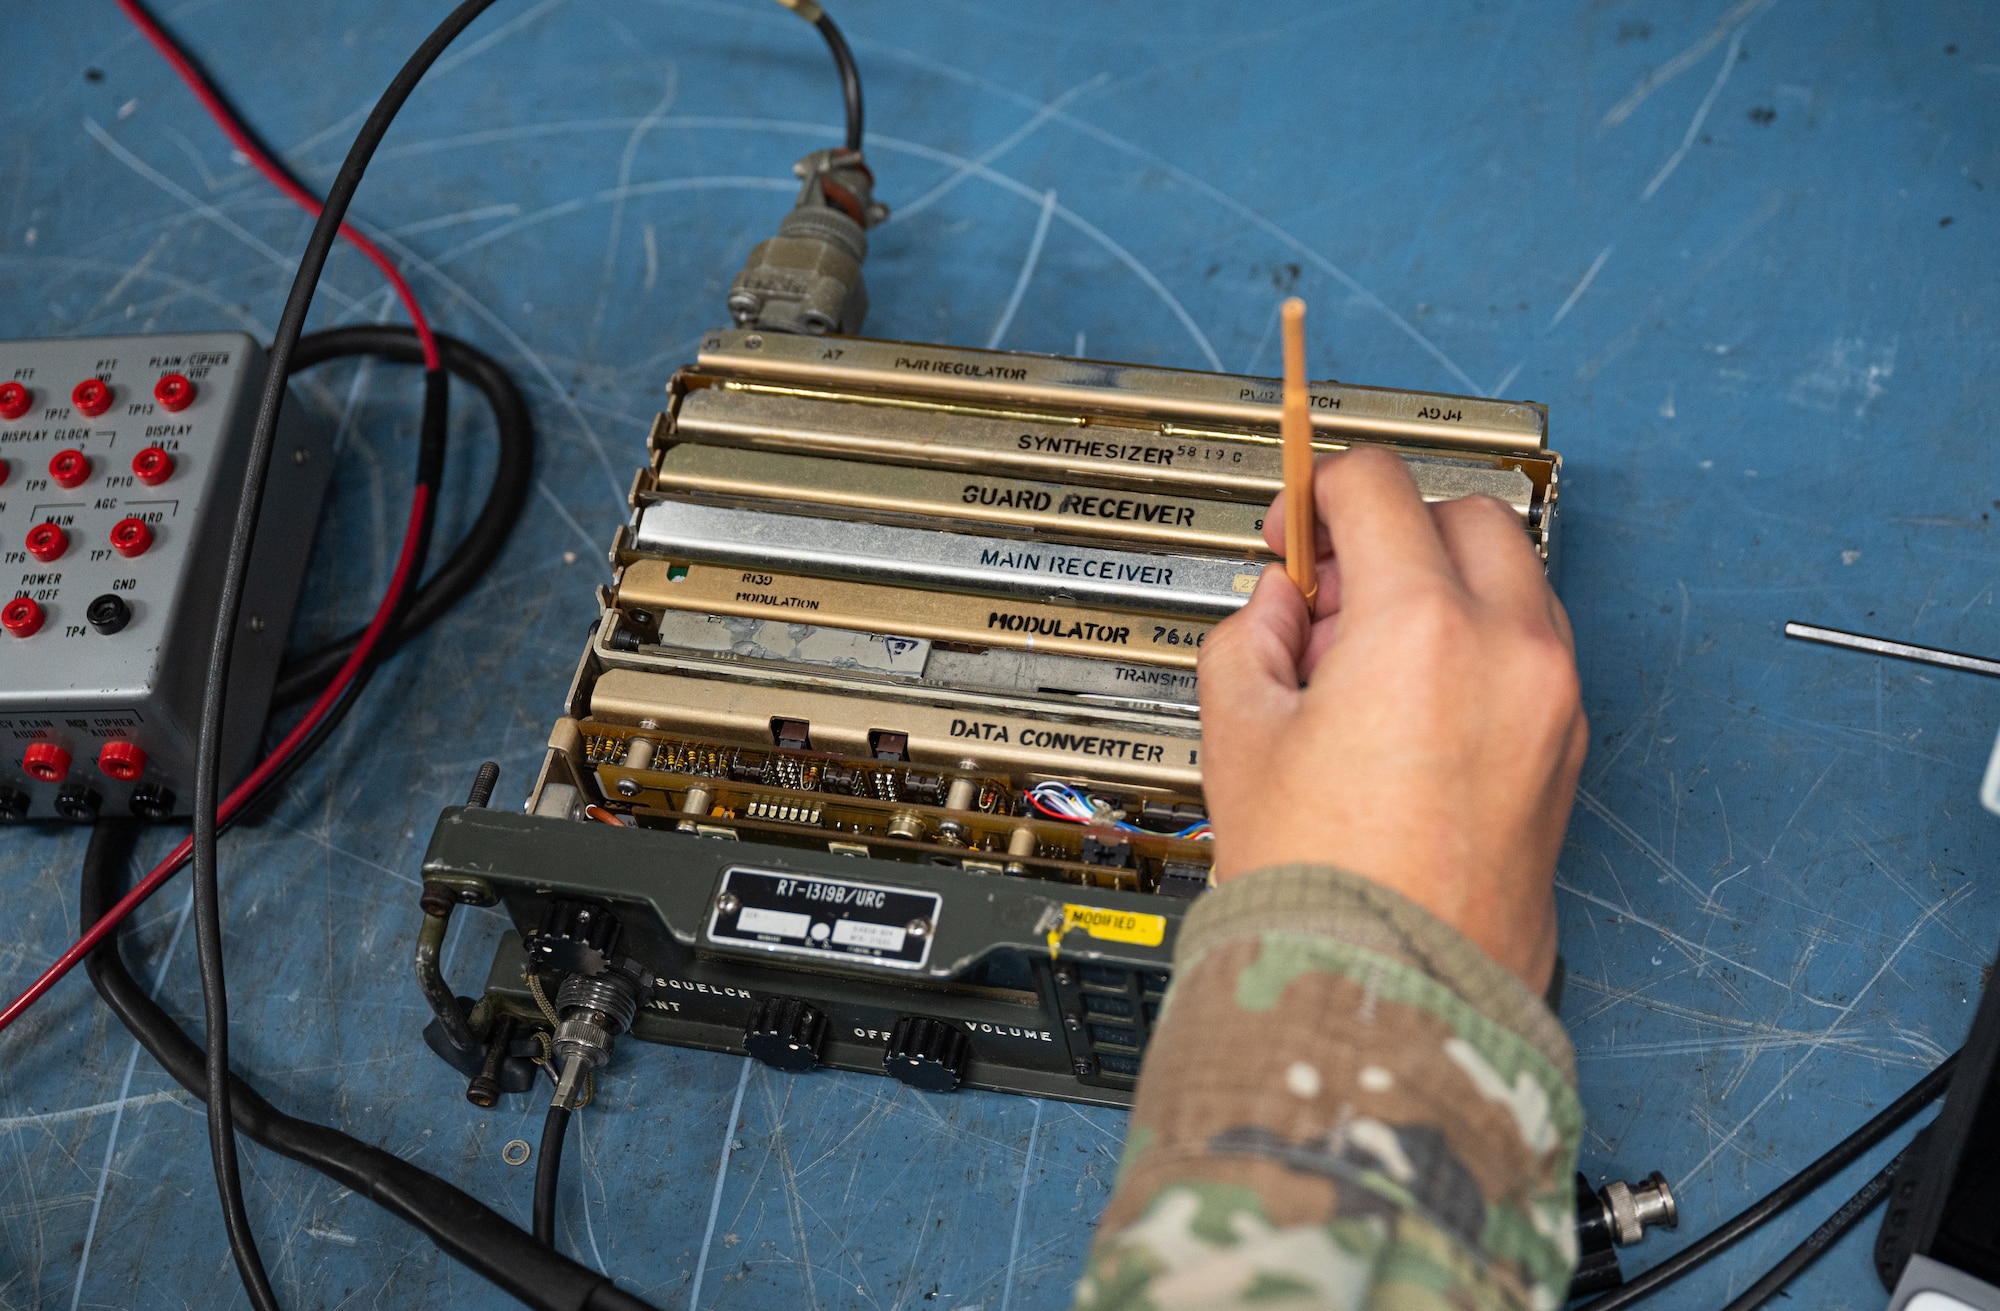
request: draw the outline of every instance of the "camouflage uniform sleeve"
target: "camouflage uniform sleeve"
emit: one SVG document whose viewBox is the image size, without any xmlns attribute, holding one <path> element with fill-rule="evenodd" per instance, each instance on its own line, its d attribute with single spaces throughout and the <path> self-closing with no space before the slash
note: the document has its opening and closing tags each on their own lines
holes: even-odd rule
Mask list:
<svg viewBox="0 0 2000 1311">
<path fill-rule="evenodd" d="M 1238 877 L 1193 905 L 1178 940 L 1175 978 L 1150 1043 L 1118 1178 L 1077 1293 L 1077 1311 L 1347 1311 L 1552 1311 L 1561 1304 L 1576 1258 L 1572 1172 L 1582 1125 L 1570 1041 L 1541 998 L 1455 931 L 1394 892 L 1329 866 L 1281 866 Z"/>
</svg>

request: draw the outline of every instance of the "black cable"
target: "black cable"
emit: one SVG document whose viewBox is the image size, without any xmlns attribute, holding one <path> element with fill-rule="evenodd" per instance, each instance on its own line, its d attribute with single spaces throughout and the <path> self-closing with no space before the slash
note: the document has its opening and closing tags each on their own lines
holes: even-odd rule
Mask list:
<svg viewBox="0 0 2000 1311">
<path fill-rule="evenodd" d="M 431 623 L 468 591 L 501 549 L 525 502 L 532 473 L 534 437 L 530 413 L 512 379 L 498 363 L 465 343 L 440 333 L 433 337 L 444 369 L 483 391 L 494 413 L 500 446 L 493 485 L 474 525 L 443 567 L 414 597 L 408 618 L 380 639 L 386 655 Z M 384 325 L 356 325 L 305 335 L 297 344 L 290 367 L 292 374 L 330 359 L 367 354 L 409 363 L 423 362 L 422 344 L 413 328 Z M 230 129 L 244 136 L 301 194 L 314 194 L 233 104 L 196 54 L 176 40 L 140 0 L 128 0 L 144 21 L 192 69 Z M 312 697 L 329 682 L 361 636 L 360 629 L 289 662 L 280 671 L 272 700 L 275 709 Z"/>
<path fill-rule="evenodd" d="M 554 1222 L 561 1162 L 567 1130 L 572 1114 L 570 1108 L 552 1103 L 548 1108 L 539 1150 L 534 1185 L 532 1216 L 533 1233 L 537 1240 L 553 1248 L 554 1242 Z"/>
<path fill-rule="evenodd" d="M 234 1118 L 246 1136 L 273 1151 L 313 1168 L 420 1230 L 450 1256 L 538 1311 L 653 1311 L 648 1304 L 618 1289 L 604 1276 L 530 1240 L 518 1227 L 460 1190 L 396 1156 L 332 1128 L 285 1115 L 233 1074 L 228 1082 Z M 206 1101 L 209 1088 L 202 1051 L 133 978 L 119 951 L 121 935 L 115 934 L 85 960 L 86 971 L 104 1003 L 166 1072 L 192 1095 Z M 79 916 L 84 927 L 94 923 L 118 897 L 138 824 L 127 819 L 106 819 L 97 824 L 83 862 Z"/>
<path fill-rule="evenodd" d="M 1621 1286 L 1584 1305 L 1579 1311 L 1614 1311 L 1637 1302 L 1703 1264 L 1831 1179 L 1945 1092 L 1960 1054 L 1955 1051 L 1892 1103 L 1848 1137 L 1765 1196 L 1679 1252 Z"/>
<path fill-rule="evenodd" d="M 476 584 L 503 548 L 525 504 L 532 483 L 535 443 L 533 420 L 527 402 L 503 366 L 473 346 L 441 332 L 435 336 L 442 362 L 450 373 L 478 389 L 491 409 L 499 442 L 491 488 L 473 524 L 447 558 L 413 595 L 402 620 L 382 636 L 376 649 L 386 657 L 442 615 Z M 360 325 L 317 332 L 301 338 L 290 366 L 293 373 L 336 358 L 367 354 L 409 364 L 422 363 L 422 349 L 413 328 L 387 325 Z M 332 678 L 360 638 L 360 628 L 288 661 L 281 670 L 271 700 L 275 709 L 315 696 Z"/>
<path fill-rule="evenodd" d="M 192 857 L 197 949 L 205 1014 L 206 1076 L 209 1085 L 228 1086 L 227 1014 L 217 861 L 222 737 L 231 656 L 251 550 L 288 377 L 325 262 L 369 162 L 401 107 L 439 56 L 495 0 L 462 0 L 401 68 L 369 114 L 329 188 L 296 273 L 270 349 L 219 590 L 216 621 L 206 668 L 197 746 L 193 808 Z M 244 1208 L 232 1117 L 233 1096 L 210 1099 L 207 1114 L 213 1162 L 232 1254 L 256 1311 L 278 1311 Z M 841 68 L 853 147 L 860 146 L 860 88 L 844 38 L 823 14 L 817 24 Z M 441 413 L 446 389 L 440 377 L 427 379 L 426 427 L 434 409 Z"/>
<path fill-rule="evenodd" d="M 472 586 L 510 532 L 531 475 L 535 435 L 527 408 L 511 378 L 498 363 L 462 341 L 439 333 L 436 338 L 448 370 L 478 386 L 492 404 L 501 439 L 494 484 L 474 526 L 427 585 L 401 599 L 399 613 L 342 695 L 280 766 L 271 773 L 224 828 L 265 803 L 322 747 L 360 698 L 375 673 L 400 642 L 409 639 Z M 421 363 L 421 346 L 412 328 L 382 325 L 326 330 L 301 337 L 293 372 L 336 358 L 375 354 L 404 363 Z M 329 682 L 360 636 L 360 630 L 294 660 L 280 676 L 281 691 L 290 676 L 293 702 L 316 694 Z M 437 443 L 420 451 L 420 465 L 441 468 L 448 429 L 445 414 L 428 415 L 423 438 Z M 274 708 L 288 702 L 274 695 Z"/>
<path fill-rule="evenodd" d="M 851 51 L 842 33 L 830 16 L 822 10 L 814 20 L 814 25 L 821 33 L 834 59 L 841 78 L 845 116 L 845 149 L 858 152 L 862 149 L 864 130 L 864 112 L 861 79 Z"/>
<path fill-rule="evenodd" d="M 192 857 L 197 949 L 204 1003 L 207 1083 L 227 1087 L 227 1015 L 217 862 L 222 737 L 230 662 L 249 559 L 291 363 L 323 268 L 368 163 L 399 109 L 440 54 L 493 0 L 463 0 L 400 70 L 363 125 L 329 190 L 291 288 L 270 350 L 222 575 L 200 714 L 193 807 Z M 244 1208 L 232 1117 L 233 1097 L 210 1098 L 207 1115 L 216 1180 L 232 1254 L 256 1311 L 278 1311 Z"/>
<path fill-rule="evenodd" d="M 1881 1202 L 1891 1189 L 1895 1176 L 1911 1155 L 1913 1145 L 1906 1145 L 1852 1197 L 1789 1254 L 1727 1307 L 1724 1311 L 1756 1311 L 1800 1273 L 1812 1264 Z"/>
<path fill-rule="evenodd" d="M 260 1311 L 280 1311 L 258 1252 L 242 1195 L 231 1110 L 226 1098 L 208 1106 L 212 1155 L 230 1248 L 251 1302 Z M 393 596 L 389 597 L 391 628 L 401 623 L 424 563 L 435 518 L 435 489 L 442 470 L 448 431 L 448 375 L 427 369 L 425 399 L 419 437 L 415 489 L 422 498 L 410 564 Z M 203 985 L 207 1077 L 213 1082 L 226 1077 L 228 1065 L 227 1007 L 220 939 L 219 886 L 212 863 L 205 887 L 197 864 L 195 887 L 198 958 Z M 301 746 L 309 754 L 325 742 L 334 725 L 321 723 Z M 342 719 L 358 698 L 359 688 L 351 686 L 336 706 Z M 371 675 L 385 654 L 374 648 L 357 676 Z M 196 813 L 197 833 L 202 816 L 198 775 Z M 267 795 L 275 777 L 258 789 L 257 798 Z M 211 828 L 218 837 L 221 824 L 211 815 Z M 304 760 L 296 751 L 285 763 Z"/>
</svg>

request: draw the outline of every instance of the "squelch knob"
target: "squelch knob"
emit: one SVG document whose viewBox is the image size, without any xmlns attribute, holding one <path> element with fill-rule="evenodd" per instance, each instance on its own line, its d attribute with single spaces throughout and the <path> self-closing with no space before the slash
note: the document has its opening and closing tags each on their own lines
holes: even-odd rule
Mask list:
<svg viewBox="0 0 2000 1311">
<path fill-rule="evenodd" d="M 798 998 L 766 995 L 757 1000 L 745 1030 L 744 1047 L 747 1054 L 774 1068 L 802 1073 L 817 1064 L 819 1049 L 826 1029 L 826 1017 L 819 1009 Z"/>
<path fill-rule="evenodd" d="M 620 923 L 609 909 L 596 903 L 563 899 L 552 902 L 538 930 L 528 937 L 524 945 L 536 968 L 593 975 L 604 971 L 610 963 L 619 939 Z"/>
<path fill-rule="evenodd" d="M 968 1039 L 958 1027 L 948 1022 L 927 1017 L 906 1015 L 896 1020 L 884 1056 L 885 1072 L 909 1085 L 925 1091 L 940 1092 L 952 1091 L 958 1086 L 969 1049 Z"/>
</svg>

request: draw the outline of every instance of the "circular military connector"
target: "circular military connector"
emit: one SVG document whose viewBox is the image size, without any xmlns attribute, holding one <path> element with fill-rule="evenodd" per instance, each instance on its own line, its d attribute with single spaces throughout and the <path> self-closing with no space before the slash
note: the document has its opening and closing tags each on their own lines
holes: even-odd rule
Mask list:
<svg viewBox="0 0 2000 1311">
<path fill-rule="evenodd" d="M 826 1026 L 826 1017 L 819 1009 L 798 998 L 766 995 L 757 999 L 745 1031 L 744 1047 L 747 1054 L 774 1068 L 796 1072 L 808 1071 L 816 1065 Z"/>
<path fill-rule="evenodd" d="M 896 1020 L 884 1056 L 885 1072 L 906 1084 L 924 1091 L 949 1092 L 959 1085 L 970 1042 L 961 1030 L 949 1022 L 922 1016 L 905 1015 Z"/>
</svg>

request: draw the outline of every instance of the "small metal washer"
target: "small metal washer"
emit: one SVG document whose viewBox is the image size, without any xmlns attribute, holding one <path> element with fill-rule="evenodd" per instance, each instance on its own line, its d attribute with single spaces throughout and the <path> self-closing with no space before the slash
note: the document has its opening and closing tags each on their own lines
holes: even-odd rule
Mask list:
<svg viewBox="0 0 2000 1311">
<path fill-rule="evenodd" d="M 504 1144 L 501 1154 L 503 1159 L 509 1166 L 521 1166 L 529 1160 L 533 1150 L 531 1144 L 521 1139 L 514 1139 Z"/>
</svg>

